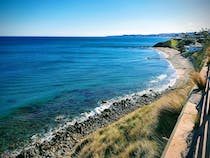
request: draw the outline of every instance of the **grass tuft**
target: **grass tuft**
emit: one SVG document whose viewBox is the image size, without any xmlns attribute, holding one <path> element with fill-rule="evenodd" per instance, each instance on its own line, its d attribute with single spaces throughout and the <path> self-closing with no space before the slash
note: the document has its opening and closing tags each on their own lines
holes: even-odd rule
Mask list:
<svg viewBox="0 0 210 158">
<path fill-rule="evenodd" d="M 206 53 L 209 58 L 210 56 L 210 46 L 206 49 Z"/>
<path fill-rule="evenodd" d="M 193 83 L 194 82 L 197 86 L 199 90 L 201 90 L 205 89 L 206 82 L 206 78 L 205 78 L 202 76 L 201 76 L 199 72 L 194 72 L 192 76 Z"/>
<path fill-rule="evenodd" d="M 207 65 L 210 66 L 210 57 L 208 57 L 207 60 Z"/>
</svg>

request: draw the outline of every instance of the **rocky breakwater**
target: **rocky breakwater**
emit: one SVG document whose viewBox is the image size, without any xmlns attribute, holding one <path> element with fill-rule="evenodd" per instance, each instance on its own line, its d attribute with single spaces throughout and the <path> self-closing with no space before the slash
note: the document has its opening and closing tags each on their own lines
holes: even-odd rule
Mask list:
<svg viewBox="0 0 210 158">
<path fill-rule="evenodd" d="M 48 138 L 43 138 L 32 143 L 22 149 L 18 151 L 8 152 L 3 154 L 2 157 L 49 157 L 66 156 L 66 154 L 70 152 L 77 142 L 78 142 L 86 136 L 99 128 L 103 127 L 117 120 L 126 114 L 127 114 L 142 106 L 146 105 L 160 98 L 161 94 L 168 92 L 171 89 L 169 88 L 161 93 L 150 90 L 148 94 L 142 94 L 144 95 L 136 94 L 133 95 L 129 98 L 125 98 L 115 102 L 107 109 L 106 109 L 99 114 L 97 114 L 88 118 L 84 121 L 71 124 L 67 122 L 60 128 L 52 132 Z M 102 100 L 102 104 L 107 102 L 103 101 Z"/>
</svg>

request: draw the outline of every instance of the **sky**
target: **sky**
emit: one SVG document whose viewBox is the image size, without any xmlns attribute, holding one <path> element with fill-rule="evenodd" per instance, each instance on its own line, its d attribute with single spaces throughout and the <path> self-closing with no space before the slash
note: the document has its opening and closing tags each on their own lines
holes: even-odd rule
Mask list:
<svg viewBox="0 0 210 158">
<path fill-rule="evenodd" d="M 154 34 L 161 33 L 184 32 L 198 31 L 204 28 L 210 28 L 210 0 L 0 0 L 0 36 L 104 36 L 111 35 L 134 34 Z"/>
</svg>

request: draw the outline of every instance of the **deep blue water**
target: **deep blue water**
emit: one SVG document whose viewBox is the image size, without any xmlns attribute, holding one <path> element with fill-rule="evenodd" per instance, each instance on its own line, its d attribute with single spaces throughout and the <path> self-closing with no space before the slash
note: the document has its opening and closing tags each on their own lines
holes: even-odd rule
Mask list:
<svg viewBox="0 0 210 158">
<path fill-rule="evenodd" d="M 70 38 L 26 37 L 1 37 L 0 40 L 0 151 L 7 149 L 12 149 L 27 142 L 29 137 L 34 134 L 47 131 L 58 124 L 55 121 L 56 116 L 63 115 L 65 118 L 72 119 L 82 113 L 92 110 L 99 105 L 100 100 L 106 100 L 140 91 L 156 86 L 160 87 L 165 84 L 168 84 L 172 77 L 174 70 L 170 68 L 169 63 L 164 60 L 156 60 L 162 56 L 149 47 L 158 42 L 167 40 L 167 38 L 149 37 L 117 37 L 112 37 Z"/>
</svg>

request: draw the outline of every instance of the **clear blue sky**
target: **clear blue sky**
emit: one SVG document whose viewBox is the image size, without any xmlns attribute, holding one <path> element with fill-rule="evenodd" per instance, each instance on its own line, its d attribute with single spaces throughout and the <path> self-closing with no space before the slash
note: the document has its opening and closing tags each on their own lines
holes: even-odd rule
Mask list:
<svg viewBox="0 0 210 158">
<path fill-rule="evenodd" d="M 17 36 L 85 36 L 101 36 L 127 34 L 145 34 L 158 33 L 179 32 L 194 31 L 199 30 L 202 28 L 210 28 L 210 0 L 0 0 L 0 36 L 10 35 Z"/>
</svg>

